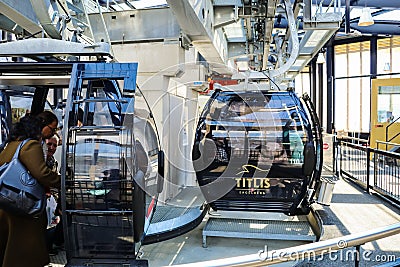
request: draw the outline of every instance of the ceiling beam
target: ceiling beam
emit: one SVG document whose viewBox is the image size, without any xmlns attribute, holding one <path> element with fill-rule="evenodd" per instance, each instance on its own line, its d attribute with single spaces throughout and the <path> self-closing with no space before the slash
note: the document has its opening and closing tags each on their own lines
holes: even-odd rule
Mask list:
<svg viewBox="0 0 400 267">
<path fill-rule="evenodd" d="M 111 53 L 109 44 L 105 43 L 99 43 L 91 45 L 88 45 L 81 43 L 72 42 L 61 40 L 46 38 L 37 38 L 35 39 L 27 39 L 4 43 L 0 45 L 0 57 L 14 56 L 31 57 L 42 56 L 65 55 L 65 56 L 70 55 L 81 56 L 85 55 L 96 56 L 109 56 Z"/>
<path fill-rule="evenodd" d="M 358 26 L 358 24 L 356 23 L 351 23 L 351 28 L 356 30 L 362 34 L 379 35 L 400 35 L 400 22 L 398 21 L 385 21 L 375 20 L 373 25 L 367 27 L 363 26 Z"/>
<path fill-rule="evenodd" d="M 400 8 L 400 1 L 398 0 L 351 0 L 350 2 L 350 6 L 365 7 L 365 6 L 369 7 L 373 7 L 383 9 L 395 9 Z M 326 7 L 330 5 L 331 1 L 332 0 L 323 0 L 323 1 L 322 5 Z M 341 4 L 343 8 L 345 5 L 346 0 L 341 0 Z"/>
<path fill-rule="evenodd" d="M 223 73 L 231 73 L 231 70 L 227 67 L 228 53 L 227 49 L 228 49 L 226 36 L 224 35 L 221 27 L 214 29 L 214 9 L 212 3 L 212 1 L 208 0 L 194 1 L 196 0 L 166 0 L 172 10 L 179 25 L 183 32 L 191 41 L 193 45 L 207 61 L 213 69 Z"/>
<path fill-rule="evenodd" d="M 30 0 L 0 0 L 0 13 L 2 14 L 10 20 L 14 22 L 18 26 L 19 26 L 29 33 L 32 34 L 42 31 L 42 29 L 39 24 L 36 16 L 31 4 Z"/>
<path fill-rule="evenodd" d="M 17 24 L 13 21 L 11 20 L 7 17 L 1 14 L 0 15 L 0 30 L 2 30 L 18 35 L 22 35 L 23 33 L 23 29 Z"/>
</svg>

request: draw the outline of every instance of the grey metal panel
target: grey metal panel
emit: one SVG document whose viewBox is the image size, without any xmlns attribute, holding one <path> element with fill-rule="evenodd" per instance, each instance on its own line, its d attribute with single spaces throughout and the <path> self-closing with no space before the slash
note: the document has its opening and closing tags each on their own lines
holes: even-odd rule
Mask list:
<svg viewBox="0 0 400 267">
<path fill-rule="evenodd" d="M 312 19 L 308 19 L 304 17 L 303 29 L 306 30 L 329 30 L 329 29 L 333 30 L 337 30 L 340 26 L 342 19 L 341 13 L 337 12 L 338 13 L 317 13 Z"/>
<path fill-rule="evenodd" d="M 58 20 L 63 13 L 63 11 L 58 9 L 58 4 L 53 1 L 35 0 L 31 0 L 32 6 L 37 18 L 38 18 L 40 24 L 48 35 L 52 38 L 58 39 L 62 39 L 61 37 L 60 28 L 61 26 Z"/>
<path fill-rule="evenodd" d="M 189 2 L 189 0 L 167 0 L 167 2 L 171 8 L 180 26 L 185 33 L 193 40 L 200 40 L 211 39 L 211 36 L 205 27 L 203 23 L 204 18 L 199 18 L 200 14 L 197 14 L 193 7 Z M 202 0 L 197 2 L 195 7 L 199 8 L 205 5 L 206 0 Z"/>
<path fill-rule="evenodd" d="M 110 46 L 106 43 L 100 43 L 92 45 L 87 45 L 85 44 L 52 39 L 44 38 L 40 38 L 36 39 L 28 39 L 11 42 L 0 44 L 0 56 L 29 56 L 52 55 L 110 55 Z"/>
<path fill-rule="evenodd" d="M 333 35 L 340 27 L 340 24 L 342 19 L 340 13 L 318 13 L 314 18 L 308 18 L 304 17 L 304 29 L 306 32 L 300 41 L 299 56 L 296 61 L 301 63 L 295 64 L 290 68 L 287 77 L 292 78 L 303 69 L 325 44 Z"/>
<path fill-rule="evenodd" d="M 285 7 L 287 14 L 287 18 L 289 22 L 289 27 L 287 35 L 290 31 L 290 36 L 292 49 L 291 49 L 289 58 L 287 58 L 287 61 L 277 69 L 271 70 L 269 74 L 271 78 L 279 76 L 283 74 L 288 71 L 295 61 L 299 53 L 299 44 L 297 30 L 295 22 L 295 20 L 293 12 L 292 7 L 289 0 L 285 0 Z M 268 58 L 264 58 L 269 54 L 265 54 L 263 60 L 263 69 L 267 69 L 267 62 Z"/>
<path fill-rule="evenodd" d="M 34 12 L 31 4 L 29 0 L 0 0 L 0 12 L 14 22 L 19 25 L 23 28 L 28 32 L 33 34 L 42 30 L 42 29 L 38 23 L 38 21 Z"/>
<path fill-rule="evenodd" d="M 21 34 L 23 33 L 23 29 L 18 25 L 7 17 L 1 14 L 0 15 L 0 29 L 3 30 L 7 31 L 11 33 L 17 34 Z"/>
<path fill-rule="evenodd" d="M 238 18 L 235 13 L 235 8 L 234 8 L 231 6 L 214 6 L 214 14 L 215 18 L 214 19 L 215 27 L 222 27 L 228 25 L 237 21 L 239 19 Z"/>
<path fill-rule="evenodd" d="M 193 45 L 207 61 L 215 71 L 222 73 L 231 73 L 231 70 L 226 66 L 228 50 L 227 49 L 227 42 L 226 37 L 222 32 L 221 28 L 213 29 L 214 15 L 214 11 L 210 0 L 195 1 L 191 0 L 167 0 L 167 2 L 171 8 L 184 34 L 188 36 L 192 42 Z"/>
<path fill-rule="evenodd" d="M 42 85 L 57 86 L 69 86 L 70 76 L 56 76 L 52 75 L 46 76 L 41 76 L 35 75 L 33 76 L 29 75 L 25 75 L 21 76 L 21 75 L 12 76 L 4 75 L 0 75 L 0 87 L 1 85 L 12 86 L 38 86 Z"/>
<path fill-rule="evenodd" d="M 84 34 L 87 39 L 88 37 L 90 41 L 95 42 L 97 41 L 93 39 L 93 35 L 87 12 L 87 8 L 84 3 L 83 0 L 80 1 L 75 1 L 72 3 L 68 1 L 67 4 L 69 11 L 72 16 L 71 17 L 71 21 L 74 26 L 76 29 L 80 28 L 83 32 L 81 33 Z"/>
<path fill-rule="evenodd" d="M 223 218 L 212 218 L 214 217 L 208 219 L 207 223 L 203 230 L 203 246 L 206 246 L 206 236 L 222 237 L 245 238 L 267 239 L 288 240 L 294 240 L 315 241 L 316 237 L 309 223 L 305 221 L 288 221 L 266 220 L 245 219 Z"/>
<path fill-rule="evenodd" d="M 174 16 L 169 8 L 160 8 L 156 9 L 151 9 L 103 13 L 104 18 L 108 31 L 111 42 L 132 42 L 156 40 L 169 39 L 177 39 L 180 35 L 180 28 Z M 90 23 L 96 40 L 106 39 L 102 26 L 101 15 L 97 14 L 90 14 L 89 17 Z M 102 34 L 105 36 L 100 36 Z"/>
<path fill-rule="evenodd" d="M 213 3 L 214 7 L 217 6 L 232 6 L 236 5 L 239 6 L 243 6 L 243 4 L 241 0 L 214 0 Z"/>
<path fill-rule="evenodd" d="M 229 42 L 228 45 L 228 53 L 229 51 L 228 57 L 231 58 L 242 56 L 245 54 L 246 50 L 246 46 L 244 42 L 232 43 L 234 42 Z"/>
<path fill-rule="evenodd" d="M 202 215 L 202 210 L 198 207 L 182 208 L 178 207 L 168 206 L 164 208 L 162 207 L 157 207 L 156 211 L 146 234 L 151 235 L 168 231 L 171 231 L 171 229 L 181 227 L 185 225 L 189 224 Z"/>
</svg>

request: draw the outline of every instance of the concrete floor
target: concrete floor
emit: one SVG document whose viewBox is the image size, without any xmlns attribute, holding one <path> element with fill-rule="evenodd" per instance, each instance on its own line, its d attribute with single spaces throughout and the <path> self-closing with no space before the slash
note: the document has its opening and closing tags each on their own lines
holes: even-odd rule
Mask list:
<svg viewBox="0 0 400 267">
<path fill-rule="evenodd" d="M 267 246 L 268 251 L 295 246 L 308 243 L 304 241 L 267 240 L 251 239 L 214 237 L 207 237 L 207 247 L 203 249 L 202 242 L 202 230 L 205 225 L 205 219 L 197 228 L 182 236 L 156 244 L 148 245 L 142 247 L 143 254 L 142 259 L 148 259 L 150 267 L 168 266 L 180 264 L 201 262 L 202 261 L 212 260 L 245 255 L 258 253 L 261 250 L 265 250 Z M 294 262 L 290 263 L 281 264 L 273 266 L 293 266 Z"/>
</svg>

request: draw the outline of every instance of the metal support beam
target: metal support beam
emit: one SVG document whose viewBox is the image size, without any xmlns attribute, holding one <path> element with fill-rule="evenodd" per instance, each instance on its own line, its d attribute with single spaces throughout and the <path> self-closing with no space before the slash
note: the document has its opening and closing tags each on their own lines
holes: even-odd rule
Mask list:
<svg viewBox="0 0 400 267">
<path fill-rule="evenodd" d="M 31 4 L 29 0 L 0 0 L 0 12 L 11 20 L 31 34 L 36 33 L 41 31 L 42 29 L 39 24 L 36 16 Z"/>
<path fill-rule="evenodd" d="M 345 33 L 350 33 L 350 10 L 351 12 L 350 7 L 350 0 L 346 0 L 345 11 Z"/>
<path fill-rule="evenodd" d="M 18 35 L 22 35 L 23 33 L 23 29 L 17 24 L 4 15 L 0 14 L 0 30 L 4 30 L 11 33 Z"/>
<path fill-rule="evenodd" d="M 215 23 L 214 27 L 217 28 L 223 27 L 236 22 L 238 21 L 238 6 L 234 6 L 232 9 L 232 6 L 214 6 L 214 23 Z"/>
<path fill-rule="evenodd" d="M 316 107 L 316 100 L 317 82 L 317 75 L 316 60 L 314 59 L 312 59 L 310 63 L 310 68 L 311 78 L 310 83 L 311 81 L 310 93 L 312 102 Z"/>
<path fill-rule="evenodd" d="M 321 125 L 323 125 L 323 108 L 324 104 L 323 83 L 324 79 L 323 67 L 323 63 L 318 63 L 318 104 L 318 114 L 319 120 Z"/>
<path fill-rule="evenodd" d="M 351 28 L 358 31 L 363 34 L 372 35 L 388 36 L 389 35 L 399 35 L 400 33 L 399 29 L 400 25 L 399 21 L 389 21 L 375 20 L 373 25 L 366 27 L 360 26 L 359 27 L 357 23 L 351 23 Z"/>
<path fill-rule="evenodd" d="M 212 3 L 210 0 L 203 0 L 199 1 L 189 0 L 166 0 L 172 10 L 179 25 L 185 35 L 189 37 L 193 45 L 207 61 L 213 69 L 219 72 L 228 74 L 232 72 L 226 65 L 228 60 L 227 41 L 226 37 L 221 28 L 214 29 L 214 11 Z"/>
<path fill-rule="evenodd" d="M 87 45 L 85 44 L 52 39 L 44 38 L 39 38 L 37 39 L 28 39 L 11 42 L 0 44 L 0 57 L 12 56 L 33 57 L 43 56 L 66 55 L 71 55 L 80 56 L 84 55 L 101 56 L 110 56 L 110 46 L 106 43 L 100 43 L 92 45 Z"/>
<path fill-rule="evenodd" d="M 371 79 L 375 79 L 377 76 L 377 38 L 376 36 L 372 36 L 370 42 L 370 71 Z"/>
<path fill-rule="evenodd" d="M 271 79 L 282 75 L 287 72 L 294 63 L 299 53 L 299 43 L 297 31 L 297 26 L 295 22 L 294 17 L 292 6 L 290 0 L 286 0 L 284 1 L 285 5 L 285 8 L 287 16 L 287 20 L 289 21 L 289 27 L 290 35 L 291 47 L 290 56 L 286 61 L 284 65 L 279 67 L 278 69 L 271 70 L 269 74 Z M 264 57 L 263 68 L 264 69 L 268 68 L 265 61 L 266 59 Z"/>
<path fill-rule="evenodd" d="M 304 0 L 304 10 L 303 8 L 304 20 L 312 21 L 311 20 L 311 12 L 312 4 L 312 0 Z"/>
<path fill-rule="evenodd" d="M 338 7 L 335 2 L 334 12 L 328 13 L 324 13 L 320 10 L 314 14 L 312 14 L 312 0 L 304 0 L 303 19 L 303 28 L 305 33 L 300 42 L 299 55 L 287 74 L 288 79 L 292 79 L 298 73 L 309 63 L 311 59 L 315 57 L 318 52 L 340 27 L 342 16 Z"/>
<path fill-rule="evenodd" d="M 265 45 L 264 44 L 263 59 L 263 67 L 264 71 L 267 67 L 270 45 L 272 42 L 272 32 L 274 28 L 274 21 L 276 10 L 276 9 L 278 2 L 277 0 L 270 0 L 269 2 L 268 0 L 268 5 L 265 23 L 264 41 Z M 288 19 L 289 23 L 291 22 Z"/>
<path fill-rule="evenodd" d="M 34 11 L 39 22 L 42 27 L 51 38 L 58 39 L 62 39 L 67 40 L 66 36 L 70 36 L 72 33 L 65 29 L 67 28 L 71 29 L 72 24 L 70 21 L 70 17 L 67 6 L 65 0 L 52 1 L 34 0 L 30 0 Z"/>
<path fill-rule="evenodd" d="M 326 132 L 329 133 L 334 133 L 335 126 L 334 115 L 333 117 L 335 110 L 334 102 L 335 88 L 335 70 L 334 66 L 335 62 L 333 40 L 334 42 L 334 38 L 331 38 L 331 40 L 328 44 L 326 54 L 327 81 L 327 102 L 326 106 L 327 106 Z"/>
</svg>

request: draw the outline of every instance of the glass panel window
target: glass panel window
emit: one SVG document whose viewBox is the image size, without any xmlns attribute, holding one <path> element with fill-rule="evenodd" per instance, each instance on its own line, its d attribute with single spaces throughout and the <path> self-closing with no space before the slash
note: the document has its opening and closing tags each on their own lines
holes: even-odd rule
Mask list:
<svg viewBox="0 0 400 267">
<path fill-rule="evenodd" d="M 388 70 L 388 66 L 390 66 L 390 48 L 380 49 L 378 47 L 377 56 L 377 72 L 378 74 L 382 74 L 390 72 L 390 67 Z"/>
<path fill-rule="evenodd" d="M 340 55 L 336 55 L 335 62 L 335 69 L 336 77 L 346 77 L 348 76 L 347 71 L 347 55 L 345 54 L 338 54 Z"/>
<path fill-rule="evenodd" d="M 352 78 L 354 79 L 349 79 L 348 98 L 350 101 L 350 103 L 348 103 L 348 117 L 349 119 L 348 128 L 350 131 L 354 131 L 358 132 L 360 128 L 360 104 L 361 106 L 360 99 L 360 79 L 358 78 Z"/>
<path fill-rule="evenodd" d="M 398 60 L 394 60 L 394 58 L 392 58 L 392 61 L 391 72 L 395 73 L 399 73 L 400 71 L 400 61 Z M 398 57 L 400 54 L 400 47 L 394 47 L 392 52 L 395 57 Z"/>
<path fill-rule="evenodd" d="M 370 79 L 371 78 L 367 77 L 366 78 L 362 78 L 362 111 L 361 116 L 362 124 L 361 131 L 364 132 L 369 132 L 370 118 Z"/>
<path fill-rule="evenodd" d="M 348 76 L 356 76 L 361 74 L 361 66 L 360 53 L 358 50 L 357 52 L 349 53 L 348 58 L 349 62 L 348 67 L 348 72 L 349 70 Z M 344 68 L 343 65 L 342 68 Z"/>
<path fill-rule="evenodd" d="M 347 130 L 347 118 L 348 120 L 347 111 L 348 102 L 347 97 L 347 80 L 343 79 L 339 79 L 341 80 L 336 80 L 336 89 L 334 97 L 335 97 L 335 118 L 336 129 L 339 130 Z"/>
<path fill-rule="evenodd" d="M 377 110 L 378 118 L 378 123 L 391 122 L 396 118 L 400 117 L 400 106 L 399 102 L 400 98 L 400 86 L 380 86 L 378 89 Z"/>
</svg>

